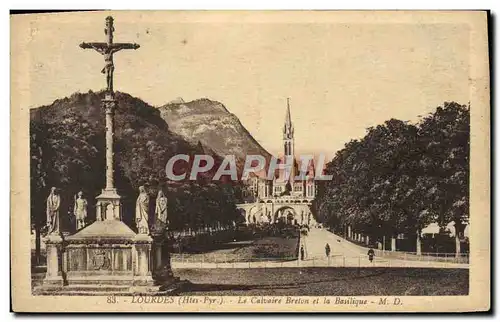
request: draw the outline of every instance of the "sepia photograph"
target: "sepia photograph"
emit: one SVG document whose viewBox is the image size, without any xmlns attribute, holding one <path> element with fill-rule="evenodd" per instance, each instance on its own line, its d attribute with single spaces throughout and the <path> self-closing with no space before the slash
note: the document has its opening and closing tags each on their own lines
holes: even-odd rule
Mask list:
<svg viewBox="0 0 500 322">
<path fill-rule="evenodd" d="M 11 279 L 14 312 L 191 312 L 195 311 L 232 312 L 454 312 L 490 310 L 490 108 L 487 11 L 93 11 L 89 12 L 11 14 Z"/>
</svg>

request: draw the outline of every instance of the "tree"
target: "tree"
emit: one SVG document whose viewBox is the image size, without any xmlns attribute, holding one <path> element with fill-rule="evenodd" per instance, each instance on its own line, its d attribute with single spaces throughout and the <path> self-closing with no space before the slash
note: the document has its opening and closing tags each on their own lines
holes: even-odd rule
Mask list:
<svg viewBox="0 0 500 322">
<path fill-rule="evenodd" d="M 43 123 L 30 122 L 30 152 L 31 156 L 30 165 L 30 181 L 31 179 L 30 192 L 31 196 L 43 195 L 45 193 L 46 189 L 47 165 L 44 158 L 43 148 L 47 130 Z M 41 263 L 41 231 L 45 223 L 45 206 L 41 198 L 32 198 L 30 200 L 30 210 L 32 227 L 35 231 L 35 262 L 37 266 Z"/>
<path fill-rule="evenodd" d="M 366 135 L 362 139 L 349 141 L 343 149 L 337 152 L 333 160 L 327 164 L 326 173 L 333 175 L 333 181 L 319 185 L 317 200 L 321 216 L 329 226 L 350 226 L 372 237 L 378 238 L 389 235 L 394 237 L 401 232 L 415 237 L 415 246 L 417 253 L 421 253 L 421 244 L 420 235 L 423 228 L 433 222 L 439 221 L 442 226 L 446 226 L 450 221 L 455 221 L 457 257 L 460 252 L 460 237 L 468 221 L 469 196 L 468 191 L 469 161 L 469 111 L 467 107 L 454 103 L 446 103 L 417 124 L 391 119 L 380 125 L 368 129 Z"/>
<path fill-rule="evenodd" d="M 460 239 L 469 220 L 469 172 L 470 134 L 470 107 L 452 102 L 445 102 L 443 107 L 438 107 L 435 113 L 426 117 L 420 125 L 420 134 L 422 142 L 426 149 L 424 164 L 428 175 L 439 178 L 435 190 L 437 202 L 433 204 L 433 210 L 439 214 L 439 222 L 443 228 L 450 222 L 455 222 L 455 233 L 456 257 L 460 256 Z"/>
</svg>

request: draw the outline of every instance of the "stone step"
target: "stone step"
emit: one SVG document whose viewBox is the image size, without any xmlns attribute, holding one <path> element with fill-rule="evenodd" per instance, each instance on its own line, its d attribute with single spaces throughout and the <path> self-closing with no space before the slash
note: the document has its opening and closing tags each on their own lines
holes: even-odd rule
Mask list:
<svg viewBox="0 0 500 322">
<path fill-rule="evenodd" d="M 103 296 L 107 295 L 124 296 L 128 296 L 141 294 L 154 295 L 175 295 L 181 289 L 190 283 L 186 281 L 178 281 L 170 285 L 162 286 L 134 286 L 126 285 L 104 284 L 95 285 L 85 284 L 75 284 L 63 286 L 51 286 L 43 285 L 35 288 L 33 292 L 34 295 L 65 295 L 69 296 L 73 295 L 78 296 Z"/>
<path fill-rule="evenodd" d="M 124 286 L 129 286 L 134 283 L 134 279 L 130 277 L 121 278 L 117 278 L 110 276 L 88 277 L 83 276 L 77 277 L 71 276 L 73 277 L 67 277 L 67 282 L 70 286 L 77 285 L 101 285 Z M 148 281 L 151 285 L 153 283 L 152 279 L 145 282 L 147 285 Z M 140 281 L 138 280 L 135 282 L 140 283 Z"/>
<path fill-rule="evenodd" d="M 84 284 L 71 284 L 73 285 L 59 286 L 43 286 L 44 289 L 49 291 L 56 290 L 54 291 L 63 290 L 68 290 L 76 291 L 74 290 L 83 291 L 104 291 L 108 292 L 121 291 L 128 291 L 131 287 L 128 285 L 120 285 L 102 284 L 98 285 Z"/>
<path fill-rule="evenodd" d="M 45 273 L 32 273 L 31 276 L 32 276 L 32 280 L 43 280 L 45 277 Z"/>
</svg>

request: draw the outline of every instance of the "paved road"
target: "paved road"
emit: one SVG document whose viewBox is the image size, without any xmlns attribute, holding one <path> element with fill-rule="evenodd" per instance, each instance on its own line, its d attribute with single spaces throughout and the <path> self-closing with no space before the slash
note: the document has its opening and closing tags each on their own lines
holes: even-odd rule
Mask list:
<svg viewBox="0 0 500 322">
<path fill-rule="evenodd" d="M 325 229 L 311 228 L 307 236 L 302 236 L 302 243 L 306 252 L 306 258 L 317 258 L 326 257 L 325 246 L 328 242 L 331 250 L 330 256 L 333 257 L 341 256 L 352 257 L 357 257 L 366 255 L 366 252 L 361 253 L 360 248 L 348 242 L 341 237 L 336 235 Z"/>
<path fill-rule="evenodd" d="M 307 236 L 301 237 L 301 243 L 304 247 L 306 255 L 305 260 L 285 261 L 279 261 L 236 262 L 226 263 L 196 262 L 183 262 L 172 260 L 172 268 L 261 268 L 284 267 L 324 267 L 328 266 L 333 267 L 407 267 L 430 268 L 468 268 L 469 264 L 459 264 L 447 262 L 403 260 L 388 258 L 375 257 L 374 262 L 370 262 L 367 255 L 367 249 L 354 244 L 341 237 L 334 234 L 325 229 L 312 228 Z M 331 252 L 329 258 L 326 257 L 325 250 L 326 242 L 330 245 Z"/>
<path fill-rule="evenodd" d="M 335 234 L 325 229 L 311 228 L 310 233 L 302 238 L 302 243 L 304 247 L 306 255 L 304 266 L 310 266 L 309 262 L 313 262 L 312 266 L 323 266 L 327 264 L 331 266 L 362 267 L 368 267 L 372 266 L 381 267 L 416 267 L 439 268 L 445 267 L 454 268 L 468 268 L 468 264 L 459 264 L 447 262 L 427 261 L 405 260 L 391 258 L 375 257 L 374 262 L 370 263 L 367 254 L 367 249 L 354 244 Z M 327 242 L 331 248 L 330 258 L 326 258 L 325 246 Z"/>
</svg>

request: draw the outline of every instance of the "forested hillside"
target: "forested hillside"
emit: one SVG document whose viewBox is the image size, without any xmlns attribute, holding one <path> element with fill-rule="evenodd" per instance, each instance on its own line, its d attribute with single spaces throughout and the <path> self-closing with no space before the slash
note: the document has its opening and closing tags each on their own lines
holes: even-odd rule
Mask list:
<svg viewBox="0 0 500 322">
<path fill-rule="evenodd" d="M 123 198 L 124 210 L 124 221 L 133 228 L 134 207 L 139 185 L 145 185 L 151 197 L 153 206 L 158 189 L 163 188 L 169 200 L 169 217 L 172 229 L 192 228 L 231 224 L 239 219 L 235 206 L 236 198 L 239 193 L 239 187 L 234 183 L 211 182 L 210 178 L 215 171 L 198 176 L 198 181 L 173 182 L 166 179 L 165 166 L 170 157 L 176 154 L 201 154 L 207 152 L 201 144 L 191 144 L 169 130 L 169 126 L 160 115 L 160 111 L 139 99 L 123 93 L 117 93 L 118 107 L 115 114 L 115 185 Z M 64 225 L 68 226 L 68 212 L 72 212 L 74 194 L 82 190 L 89 201 L 90 208 L 88 212 L 91 220 L 95 218 L 94 199 L 105 185 L 105 134 L 104 112 L 101 106 L 102 92 L 97 93 L 91 92 L 83 94 L 77 93 L 68 98 L 58 100 L 49 106 L 44 106 L 31 110 L 30 139 L 31 169 L 31 212 L 33 225 L 39 227 L 45 223 L 45 201 L 52 186 L 60 188 L 62 200 L 61 210 Z M 177 162 L 174 172 L 185 171 L 190 168 L 187 163 Z M 217 166 L 221 159 L 215 155 Z"/>
</svg>

